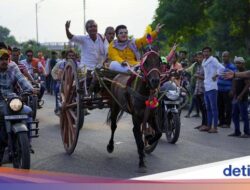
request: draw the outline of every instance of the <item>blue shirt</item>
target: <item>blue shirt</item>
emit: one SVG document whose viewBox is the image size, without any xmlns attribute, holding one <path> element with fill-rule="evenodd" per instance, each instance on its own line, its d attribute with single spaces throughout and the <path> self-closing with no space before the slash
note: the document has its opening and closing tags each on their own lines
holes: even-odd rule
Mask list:
<svg viewBox="0 0 250 190">
<path fill-rule="evenodd" d="M 232 79 L 227 79 L 227 80 L 220 76 L 219 75 L 218 82 L 218 91 L 223 92 L 227 92 L 231 91 L 232 87 Z M 225 71 L 231 70 L 232 71 L 236 72 L 237 70 L 236 66 L 234 64 L 231 63 L 223 65 L 225 66 Z"/>
</svg>

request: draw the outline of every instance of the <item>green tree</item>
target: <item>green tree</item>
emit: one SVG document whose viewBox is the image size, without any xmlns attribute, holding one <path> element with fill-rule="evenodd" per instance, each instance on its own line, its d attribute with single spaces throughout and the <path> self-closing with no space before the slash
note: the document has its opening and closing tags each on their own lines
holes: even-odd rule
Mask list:
<svg viewBox="0 0 250 190">
<path fill-rule="evenodd" d="M 159 0 L 159 6 L 156 11 L 155 19 L 154 20 L 153 25 L 160 22 L 165 24 L 162 34 L 159 35 L 159 40 L 162 42 L 163 36 L 167 36 L 168 44 L 171 45 L 175 42 L 180 43 L 184 46 L 189 49 L 198 47 L 199 42 L 203 41 L 205 37 L 205 33 L 203 32 L 209 23 L 208 19 L 206 16 L 206 10 L 210 5 L 213 1 L 205 0 L 185 0 L 187 1 L 179 0 Z M 164 43 L 160 43 L 162 47 L 166 41 Z"/>
<path fill-rule="evenodd" d="M 10 30 L 8 28 L 1 26 L 0 27 L 0 40 L 1 42 L 5 42 L 7 44 L 11 46 L 16 45 L 18 45 L 18 43 L 15 38 L 14 36 L 10 35 Z"/>
<path fill-rule="evenodd" d="M 30 49 L 34 52 L 34 56 L 37 56 L 38 51 L 39 52 L 43 52 L 44 55 L 48 55 L 49 53 L 48 49 L 44 46 L 43 46 L 35 41 L 34 40 L 30 40 L 26 42 L 23 42 L 21 45 L 21 49 L 24 54 L 26 50 Z"/>
<path fill-rule="evenodd" d="M 214 39 L 219 42 L 215 44 L 217 49 L 223 49 L 227 48 L 230 50 L 237 52 L 243 47 L 250 56 L 250 0 L 229 0 L 231 1 L 225 0 L 215 0 L 212 6 L 208 10 L 209 16 L 214 24 L 213 25 L 212 32 Z"/>
<path fill-rule="evenodd" d="M 229 50 L 235 55 L 240 55 L 245 57 L 250 60 L 250 0 L 195 0 L 159 0 L 159 5 L 156 11 L 155 18 L 152 24 L 153 25 L 159 22 L 166 24 L 162 32 L 159 36 L 159 43 L 162 49 L 168 49 L 169 44 L 171 46 L 175 41 L 181 45 L 184 48 L 190 52 L 199 50 L 206 45 L 212 46 L 217 51 Z"/>
</svg>

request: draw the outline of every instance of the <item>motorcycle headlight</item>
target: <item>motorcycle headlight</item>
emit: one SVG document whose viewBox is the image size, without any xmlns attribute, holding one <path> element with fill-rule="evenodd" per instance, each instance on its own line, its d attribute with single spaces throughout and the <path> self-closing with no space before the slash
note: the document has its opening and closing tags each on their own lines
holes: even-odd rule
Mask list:
<svg viewBox="0 0 250 190">
<path fill-rule="evenodd" d="M 166 95 L 168 99 L 173 100 L 177 100 L 179 97 L 179 93 L 176 91 L 168 91 Z"/>
<path fill-rule="evenodd" d="M 9 107 L 12 111 L 16 112 L 20 111 L 23 107 L 23 102 L 18 98 L 15 98 L 11 99 L 9 103 Z"/>
</svg>

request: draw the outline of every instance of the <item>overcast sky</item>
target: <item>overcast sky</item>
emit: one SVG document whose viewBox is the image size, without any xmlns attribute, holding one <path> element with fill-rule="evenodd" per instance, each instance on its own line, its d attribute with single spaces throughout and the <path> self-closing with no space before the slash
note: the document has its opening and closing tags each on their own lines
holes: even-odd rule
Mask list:
<svg viewBox="0 0 250 190">
<path fill-rule="evenodd" d="M 155 10 L 158 5 L 158 0 L 86 0 L 86 19 L 95 19 L 98 25 L 99 33 L 104 33 L 105 28 L 110 25 L 115 27 L 120 24 L 124 24 L 128 26 L 129 33 L 139 38 L 144 32 L 147 25 L 151 23 L 155 14 Z M 71 20 L 71 32 L 74 34 L 83 34 L 83 0 L 45 0 L 39 4 L 38 14 L 39 38 L 39 42 L 62 42 L 67 41 L 64 26 L 66 20 Z M 29 39 L 36 39 L 36 29 L 35 8 L 35 4 L 41 0 L 0 0 L 1 15 L 0 18 L 0 25 L 8 28 L 11 30 L 11 34 L 15 36 L 18 41 L 25 41 Z"/>
</svg>

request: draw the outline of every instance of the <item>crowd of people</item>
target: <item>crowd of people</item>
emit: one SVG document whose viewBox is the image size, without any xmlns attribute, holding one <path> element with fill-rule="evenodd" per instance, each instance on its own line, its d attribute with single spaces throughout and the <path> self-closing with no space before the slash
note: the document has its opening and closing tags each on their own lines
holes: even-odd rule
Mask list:
<svg viewBox="0 0 250 190">
<path fill-rule="evenodd" d="M 243 137 L 250 137 L 248 114 L 247 107 L 248 109 L 249 74 L 242 75 L 239 73 L 245 71 L 245 61 L 243 57 L 236 57 L 232 60 L 229 52 L 225 50 L 222 54 L 222 62 L 212 54 L 212 47 L 205 47 L 194 55 L 192 61 L 188 61 L 186 51 L 176 52 L 177 45 L 175 44 L 167 56 L 161 56 L 163 72 L 168 72 L 171 70 L 181 71 L 187 73 L 187 77 L 183 75 L 174 79 L 178 86 L 182 86 L 182 82 L 181 77 L 186 78 L 190 83 L 190 89 L 192 96 L 189 109 L 186 118 L 189 118 L 194 107 L 196 111 L 195 117 L 201 116 L 201 125 L 194 128 L 209 133 L 218 133 L 218 127 L 229 128 L 232 120 L 234 124 L 234 132 L 228 136 Z M 13 80 L 8 88 L 1 80 L 0 87 L 1 91 L 6 88 L 11 92 L 16 81 L 20 82 L 25 77 L 31 84 L 35 82 L 38 74 L 43 82 L 40 89 L 39 96 L 39 101 L 41 101 L 46 89 L 48 93 L 55 95 L 55 107 L 54 112 L 60 115 L 60 102 L 58 94 L 60 90 L 60 83 L 65 66 L 68 60 L 74 61 L 80 69 L 87 70 L 87 75 L 93 73 L 92 71 L 97 67 L 105 67 L 120 72 L 129 72 L 139 65 L 141 58 L 141 54 L 139 50 L 148 43 L 146 33 L 143 37 L 136 39 L 128 37 L 128 28 L 124 25 L 120 25 L 115 28 L 110 26 L 106 28 L 104 35 L 99 34 L 97 25 L 94 20 L 88 20 L 85 25 L 88 35 L 75 35 L 70 32 L 70 20 L 65 23 L 66 35 L 69 40 L 80 45 L 81 52 L 80 56 L 72 49 L 62 51 L 59 57 L 58 52 L 52 51 L 50 56 L 46 61 L 41 51 L 38 54 L 36 59 L 32 50 L 25 51 L 25 58 L 21 60 L 21 50 L 16 47 L 9 48 L 6 44 L 0 43 L 0 76 L 8 70 L 15 72 L 10 69 L 17 66 L 23 75 L 22 79 Z M 150 34 L 153 39 L 157 38 L 159 32 L 163 25 L 158 24 L 155 29 Z M 240 118 L 244 123 L 244 135 L 240 129 Z M 29 87 L 32 91 L 32 86 L 25 83 L 24 88 Z M 9 62 L 7 66 L 2 60 L 6 60 Z M 91 80 L 88 84 L 91 85 Z"/>
<path fill-rule="evenodd" d="M 248 114 L 248 106 L 249 82 L 248 77 L 242 78 L 238 78 L 230 73 L 244 72 L 246 63 L 243 57 L 239 57 L 235 56 L 234 60 L 230 60 L 230 54 L 227 50 L 222 53 L 222 61 L 221 63 L 219 57 L 212 56 L 212 49 L 209 47 L 204 47 L 201 52 L 197 52 L 195 56 L 195 60 L 193 64 L 185 69 L 185 71 L 191 73 L 191 91 L 193 95 L 188 113 L 185 117 L 189 118 L 194 107 L 196 107 L 196 114 L 193 115 L 198 118 L 201 111 L 202 120 L 201 125 L 194 128 L 203 131 L 207 131 L 210 133 L 218 133 L 218 127 L 225 128 L 230 128 L 232 120 L 234 124 L 234 132 L 228 136 L 247 138 L 250 137 Z M 240 129 L 240 120 L 243 119 L 244 127 L 243 135 Z"/>
</svg>

